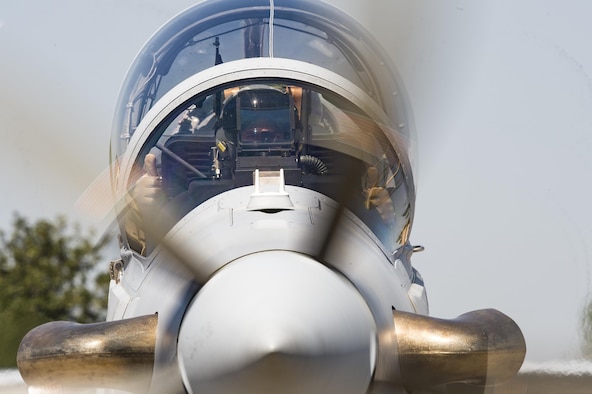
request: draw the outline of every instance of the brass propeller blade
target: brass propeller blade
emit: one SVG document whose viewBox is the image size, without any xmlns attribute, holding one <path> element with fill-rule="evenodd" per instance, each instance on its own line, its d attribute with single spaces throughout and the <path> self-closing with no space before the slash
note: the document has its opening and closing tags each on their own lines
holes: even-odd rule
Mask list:
<svg viewBox="0 0 592 394">
<path fill-rule="evenodd" d="M 406 387 L 425 388 L 437 385 L 462 382 L 483 385 L 494 385 L 505 381 L 515 376 L 522 364 L 526 351 L 526 345 L 521 330 L 513 320 L 499 311 L 492 309 L 485 309 L 466 313 L 454 319 L 448 320 L 397 311 L 393 312 L 394 321 L 402 379 Z"/>
<path fill-rule="evenodd" d="M 62 321 L 46 323 L 30 331 L 22 340 L 17 355 L 17 362 L 20 373 L 27 385 L 41 387 L 81 387 L 112 388 L 135 392 L 147 392 L 150 384 L 153 369 L 156 332 L 158 316 L 156 314 L 117 321 L 99 323 L 83 324 Z"/>
</svg>

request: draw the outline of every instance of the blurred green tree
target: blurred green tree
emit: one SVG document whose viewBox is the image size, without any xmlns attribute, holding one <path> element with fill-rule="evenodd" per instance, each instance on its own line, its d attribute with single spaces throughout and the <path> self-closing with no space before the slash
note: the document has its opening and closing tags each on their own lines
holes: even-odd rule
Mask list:
<svg viewBox="0 0 592 394">
<path fill-rule="evenodd" d="M 8 234 L 0 231 L 0 368 L 16 367 L 16 354 L 21 340 L 28 331 L 40 324 L 55 320 L 66 320 L 84 323 L 105 320 L 109 277 L 106 268 L 97 270 L 97 264 L 101 258 L 100 252 L 109 241 L 109 236 L 103 236 L 97 241 L 93 231 L 83 234 L 79 225 L 74 225 L 71 232 L 65 217 L 58 217 L 54 222 L 42 219 L 32 223 L 16 213 L 14 218 L 12 232 Z"/>
</svg>

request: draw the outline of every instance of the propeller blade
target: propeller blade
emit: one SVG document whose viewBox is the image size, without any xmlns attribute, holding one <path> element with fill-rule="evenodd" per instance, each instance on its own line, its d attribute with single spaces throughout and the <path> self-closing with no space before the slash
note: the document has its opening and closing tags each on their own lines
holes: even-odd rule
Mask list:
<svg viewBox="0 0 592 394">
<path fill-rule="evenodd" d="M 147 392 L 152 376 L 158 315 L 154 314 L 125 320 L 99 323 L 83 324 L 62 321 L 46 323 L 30 331 L 22 340 L 17 355 L 17 364 L 24 381 L 31 387 L 79 387 L 112 388 L 135 392 Z"/>
<path fill-rule="evenodd" d="M 526 345 L 521 330 L 513 320 L 499 311 L 492 309 L 485 309 L 466 313 L 454 319 L 448 320 L 398 311 L 393 312 L 399 359 L 403 383 L 408 387 L 419 388 L 431 387 L 436 385 L 462 382 L 483 385 L 493 385 L 501 383 L 515 376 L 522 365 L 526 351 Z"/>
<path fill-rule="evenodd" d="M 345 182 L 338 185 L 338 193 L 336 193 L 337 199 L 337 205 L 333 211 L 327 225 L 323 225 L 319 230 L 319 240 L 318 251 L 313 255 L 318 261 L 323 262 L 326 260 L 326 256 L 332 246 L 337 239 L 335 236 L 339 227 L 341 221 L 347 207 L 354 196 L 360 189 L 359 184 L 360 176 L 353 174 L 345 178 Z"/>
</svg>

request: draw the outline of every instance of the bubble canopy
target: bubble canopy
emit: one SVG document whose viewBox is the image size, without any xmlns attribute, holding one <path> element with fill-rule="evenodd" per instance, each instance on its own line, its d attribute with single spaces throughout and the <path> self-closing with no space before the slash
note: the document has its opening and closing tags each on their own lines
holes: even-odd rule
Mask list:
<svg viewBox="0 0 592 394">
<path fill-rule="evenodd" d="M 217 63 L 253 57 L 272 57 L 292 59 L 314 64 L 334 72 L 355 84 L 363 90 L 382 108 L 398 131 L 408 138 L 414 138 L 405 92 L 389 59 L 372 37 L 354 20 L 342 12 L 320 1 L 298 0 L 275 0 L 272 12 L 269 0 L 219 0 L 203 2 L 184 11 L 164 25 L 145 45 L 132 64 L 123 84 L 116 109 L 113 126 L 113 154 L 119 156 L 126 150 L 126 142 L 146 114 L 165 93 L 188 77 L 213 66 Z"/>
<path fill-rule="evenodd" d="M 115 114 L 111 149 L 114 184 L 120 196 L 134 188 L 144 171 L 161 178 L 168 202 L 196 187 L 202 196 L 212 196 L 222 191 L 247 185 L 255 169 L 282 170 L 288 174 L 286 184 L 312 189 L 333 198 L 331 184 L 352 176 L 359 178 L 357 194 L 365 196 L 356 207 L 350 207 L 391 250 L 406 242 L 413 215 L 414 187 L 411 166 L 413 132 L 404 91 L 386 57 L 365 30 L 345 14 L 321 2 L 314 1 L 207 1 L 190 8 L 171 20 L 150 39 L 131 66 L 123 86 Z M 147 159 L 154 163 L 152 170 L 146 168 Z"/>
</svg>

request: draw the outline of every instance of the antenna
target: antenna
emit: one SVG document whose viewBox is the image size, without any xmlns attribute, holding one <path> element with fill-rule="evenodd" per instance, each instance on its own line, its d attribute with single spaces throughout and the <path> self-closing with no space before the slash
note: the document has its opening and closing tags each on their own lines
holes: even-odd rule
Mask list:
<svg viewBox="0 0 592 394">
<path fill-rule="evenodd" d="M 223 63 L 223 61 L 219 51 L 220 42 L 219 37 L 215 37 L 215 39 L 213 45 L 214 45 L 216 49 L 215 56 L 215 61 L 214 65 L 218 65 Z"/>
<path fill-rule="evenodd" d="M 273 46 L 274 34 L 274 0 L 270 0 L 270 6 L 269 27 L 269 57 L 272 58 L 274 57 L 273 52 L 274 44 Z"/>
<path fill-rule="evenodd" d="M 215 94 L 214 107 L 214 111 L 216 115 L 217 118 L 219 118 L 221 114 L 222 106 L 222 92 L 220 91 Z M 220 43 L 219 37 L 215 37 L 214 43 L 213 44 L 215 47 L 215 61 L 214 65 L 218 65 L 223 63 L 223 61 L 219 51 Z"/>
</svg>

